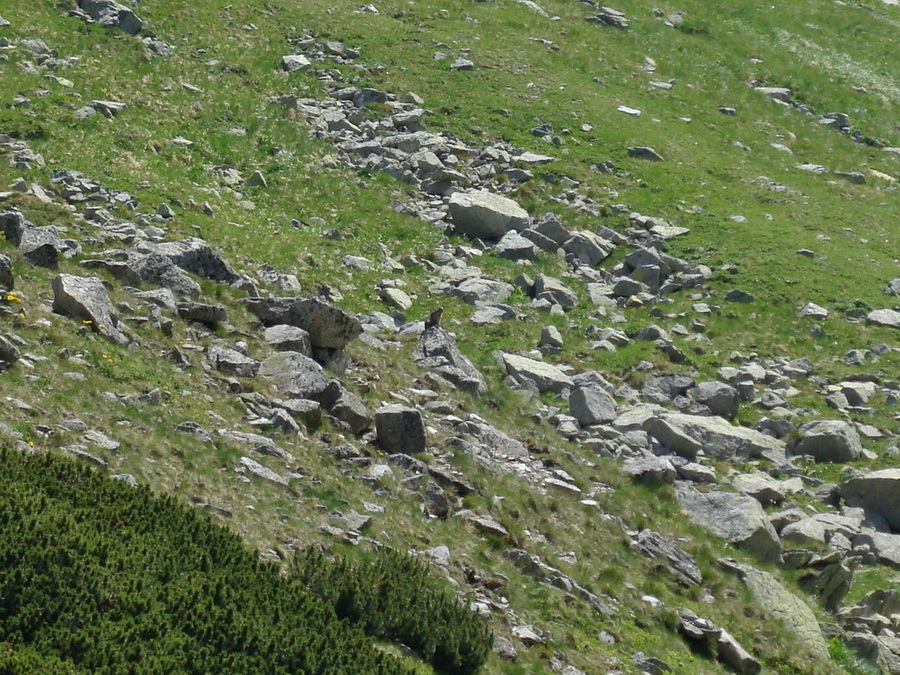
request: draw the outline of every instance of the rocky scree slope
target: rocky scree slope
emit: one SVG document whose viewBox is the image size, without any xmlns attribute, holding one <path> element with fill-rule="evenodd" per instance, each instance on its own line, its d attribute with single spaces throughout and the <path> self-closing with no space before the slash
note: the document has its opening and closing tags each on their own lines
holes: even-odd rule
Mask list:
<svg viewBox="0 0 900 675">
<path fill-rule="evenodd" d="M 612 158 L 585 163 L 584 140 L 550 122 L 502 114 L 516 144 L 440 123 L 436 102 L 401 88 L 412 76 L 378 64 L 378 37 L 367 47 L 349 47 L 363 24 L 391 13 L 373 6 L 290 15 L 307 26 L 321 19 L 331 34 L 282 26 L 283 7 L 259 7 L 256 20 L 210 4 L 211 17 L 238 42 L 263 46 L 257 62 L 224 63 L 175 23 L 165 2 L 134 11 L 112 2 L 83 2 L 66 12 L 8 13 L 2 67 L 11 95 L 5 107 L 2 286 L 7 444 L 67 453 L 123 478 L 174 492 L 218 515 L 275 561 L 313 540 L 344 548 L 388 545 L 417 551 L 456 584 L 496 632 L 489 672 L 739 671 L 824 672 L 831 656 L 854 668 L 850 650 L 882 672 L 900 671 L 895 591 L 898 554 L 896 431 L 898 328 L 896 261 L 890 258 L 894 147 L 841 114 L 819 114 L 787 88 L 743 81 L 748 106 L 772 106 L 779 123 L 835 146 L 841 158 L 877 151 L 878 170 L 837 172 L 823 187 L 827 167 L 812 162 L 790 163 L 800 189 L 760 175 L 746 189 L 785 197 L 785 218 L 796 200 L 815 204 L 838 185 L 865 186 L 870 229 L 886 242 L 873 259 L 862 289 L 873 300 L 845 305 L 816 296 L 771 304 L 771 314 L 808 338 L 790 340 L 772 329 L 760 296 L 772 288 L 682 242 L 711 240 L 701 206 L 669 210 L 636 192 L 664 179 L 646 166 L 673 162 L 671 148 L 637 141 L 599 147 Z M 75 49 L 128 53 L 135 71 L 159 86 L 167 112 L 201 114 L 197 103 L 235 73 L 249 106 L 278 121 L 258 138 L 240 109 L 220 114 L 228 144 L 174 135 L 139 146 L 129 115 L 161 116 L 120 79 L 135 73 L 111 71 L 105 84 L 120 96 L 97 95 L 82 78 L 104 74 Z M 691 11 L 629 17 L 611 8 L 557 2 L 560 16 L 532 3 L 474 4 L 459 32 L 503 20 L 620 40 L 654 29 L 692 37 Z M 524 77 L 508 64 L 477 61 L 436 51 L 442 79 L 495 69 Z M 780 256 L 815 261 L 820 277 L 849 275 L 829 253 L 780 249 Z M 339 204 L 338 189 L 364 201 L 353 222 L 321 204 Z M 105 165 L 66 155 L 78 137 L 92 138 Z M 641 119 L 642 110 L 623 104 L 610 108 L 616 119 Z M 440 303 L 447 308 L 439 326 L 417 320 Z M 420 9 L 420 30 L 452 16 Z M 299 212 L 284 188 L 303 189 L 313 183 Z M 306 164 L 291 142 L 316 156 L 294 179 L 287 168 Z M 653 79 L 648 90 L 669 92 L 679 83 Z M 742 110 L 722 104 L 714 115 L 741 118 Z M 653 77 L 658 65 L 649 58 L 638 77 Z M 726 221 L 739 228 L 748 217 L 733 212 Z M 185 171 L 185 182 L 166 178 L 166 170 Z M 759 152 L 735 139 L 732 152 Z M 186 80 L 206 71 L 203 88 Z M 825 248 L 837 231 L 814 238 Z M 554 41 L 536 41 L 552 55 Z"/>
</svg>

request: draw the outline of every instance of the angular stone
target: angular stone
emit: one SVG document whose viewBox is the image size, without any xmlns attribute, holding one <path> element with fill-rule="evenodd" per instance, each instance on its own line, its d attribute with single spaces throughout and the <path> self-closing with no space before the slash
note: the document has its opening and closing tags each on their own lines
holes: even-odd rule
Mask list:
<svg viewBox="0 0 900 675">
<path fill-rule="evenodd" d="M 148 253 L 158 253 L 169 258 L 179 267 L 185 271 L 201 277 L 229 284 L 236 282 L 240 277 L 232 267 L 225 261 L 223 257 L 206 242 L 198 238 L 190 238 L 179 241 L 145 245 Z"/>
<path fill-rule="evenodd" d="M 569 397 L 569 410 L 571 415 L 576 418 L 581 426 L 586 426 L 609 423 L 617 417 L 616 403 L 604 390 L 596 388 L 579 387 L 572 390 Z"/>
<path fill-rule="evenodd" d="M 678 474 L 669 459 L 652 455 L 647 455 L 643 457 L 627 459 L 621 466 L 621 470 L 635 480 L 646 485 L 655 486 L 675 483 Z"/>
<path fill-rule="evenodd" d="M 281 395 L 292 397 L 316 400 L 325 390 L 329 382 L 321 365 L 301 353 L 288 351 L 278 353 L 263 361 L 259 371 L 259 375 L 273 382 Z"/>
<path fill-rule="evenodd" d="M 178 303 L 177 308 L 178 313 L 181 318 L 187 321 L 192 321 L 213 327 L 220 323 L 227 321 L 227 308 L 223 305 L 190 301 L 183 301 Z"/>
<path fill-rule="evenodd" d="M 578 296 L 574 291 L 558 279 L 542 274 L 538 274 L 535 280 L 534 291 L 534 297 L 539 300 L 545 299 L 554 304 L 560 305 L 563 309 L 567 311 L 576 307 L 578 303 Z"/>
<path fill-rule="evenodd" d="M 672 540 L 658 533 L 648 529 L 643 529 L 633 539 L 633 547 L 646 557 L 663 559 L 668 562 L 669 568 L 685 585 L 698 585 L 702 583 L 703 577 L 699 568 L 691 557 Z"/>
<path fill-rule="evenodd" d="M 728 419 L 732 419 L 737 415 L 739 404 L 739 394 L 735 388 L 725 383 L 712 381 L 710 382 L 701 382 L 687 392 L 691 398 L 707 406 L 713 414 Z"/>
<path fill-rule="evenodd" d="M 633 146 L 627 148 L 629 156 L 635 158 L 653 161 L 664 161 L 664 158 L 653 149 L 653 148 L 645 146 Z"/>
<path fill-rule="evenodd" d="M 18 361 L 21 355 L 20 351 L 16 345 L 7 335 L 0 333 L 0 362 L 0 366 L 7 367 Z"/>
<path fill-rule="evenodd" d="M 779 465 L 785 462 L 785 444 L 781 441 L 754 430 L 732 425 L 720 417 L 706 417 L 667 412 L 647 417 L 642 428 L 672 451 L 689 459 L 693 459 L 701 449 L 708 455 L 725 459 L 737 458 L 742 459 L 766 458 Z"/>
<path fill-rule="evenodd" d="M 301 328 L 294 326 L 282 324 L 267 327 L 264 332 L 264 341 L 278 351 L 291 351 L 298 352 L 307 356 L 311 356 L 311 345 L 309 335 L 306 331 Z"/>
<path fill-rule="evenodd" d="M 584 264 L 594 267 L 606 259 L 615 249 L 615 244 L 590 231 L 579 231 L 573 233 L 571 237 L 563 243 L 562 248 Z"/>
<path fill-rule="evenodd" d="M 101 280 L 96 277 L 82 277 L 66 274 L 61 274 L 53 279 L 52 286 L 54 297 L 53 308 L 55 312 L 79 318 L 95 332 L 117 344 L 126 344 L 130 342 L 118 328 L 118 320 L 107 292 Z"/>
<path fill-rule="evenodd" d="M 289 73 L 307 69 L 312 66 L 308 58 L 302 55 L 286 55 L 282 57 L 282 68 Z"/>
<path fill-rule="evenodd" d="M 130 35 L 136 35 L 141 31 L 143 22 L 132 10 L 112 0 L 78 0 L 79 7 L 87 14 L 105 28 L 117 28 Z"/>
<path fill-rule="evenodd" d="M 449 216 L 458 233 L 473 238 L 498 239 L 511 230 L 522 230 L 528 227 L 530 220 L 529 214 L 511 199 L 485 191 L 472 191 L 468 192 L 457 192 L 449 200 Z"/>
<path fill-rule="evenodd" d="M 502 359 L 509 375 L 520 384 L 527 382 L 533 383 L 540 393 L 549 392 L 559 393 L 566 389 L 571 389 L 574 385 L 573 380 L 556 366 L 524 357 L 506 353 L 502 353 Z"/>
<path fill-rule="evenodd" d="M 900 311 L 889 309 L 879 309 L 869 312 L 866 318 L 866 323 L 893 328 L 900 329 Z"/>
<path fill-rule="evenodd" d="M 800 438 L 792 450 L 794 455 L 810 455 L 818 462 L 848 462 L 858 459 L 862 454 L 863 450 L 857 431 L 847 422 L 840 420 L 817 420 L 802 425 L 799 429 Z"/>
<path fill-rule="evenodd" d="M 323 298 L 312 295 L 302 295 L 294 297 L 268 298 L 253 297 L 246 301 L 248 310 L 260 318 L 263 324 L 269 326 L 280 324 L 292 325 L 303 329 L 308 332 L 313 347 L 340 349 L 362 333 L 362 326 L 356 318 Z"/>
<path fill-rule="evenodd" d="M 379 444 L 387 453 L 416 454 L 426 451 L 426 436 L 423 418 L 418 410 L 394 404 L 389 404 L 377 409 L 375 416 L 376 432 Z"/>
<path fill-rule="evenodd" d="M 421 336 L 413 355 L 414 361 L 421 367 L 436 371 L 441 377 L 462 390 L 477 394 L 482 392 L 487 388 L 484 378 L 471 361 L 463 354 L 459 350 L 453 337 L 444 329 L 438 326 L 433 326 L 426 329 Z"/>
<path fill-rule="evenodd" d="M 206 354 L 207 358 L 214 366 L 218 371 L 240 377 L 254 377 L 260 369 L 260 363 L 254 359 L 248 357 L 234 349 L 213 345 L 207 348 Z"/>
<path fill-rule="evenodd" d="M 7 256 L 0 254 L 0 290 L 12 291 L 14 287 L 14 276 L 12 270 L 12 265 L 11 261 Z"/>
<path fill-rule="evenodd" d="M 760 504 L 753 498 L 738 494 L 721 492 L 701 492 L 689 484 L 677 483 L 675 492 L 683 511 L 697 524 L 729 542 L 751 553 L 763 562 L 777 562 L 780 558 L 781 549 L 777 533 L 769 522 Z"/>
<path fill-rule="evenodd" d="M 885 469 L 851 477 L 842 483 L 841 488 L 842 497 L 848 505 L 861 507 L 867 511 L 882 516 L 893 530 L 900 531 L 900 469 Z"/>
<path fill-rule="evenodd" d="M 507 299 L 514 290 L 513 286 L 504 282 L 484 277 L 475 277 L 465 280 L 451 290 L 451 294 L 469 304 L 477 306 L 500 303 Z"/>
<path fill-rule="evenodd" d="M 494 247 L 494 250 L 499 257 L 511 260 L 535 260 L 537 256 L 536 247 L 532 241 L 512 229 L 504 235 Z"/>
<path fill-rule="evenodd" d="M 173 293 L 195 299 L 201 295 L 201 287 L 167 256 L 156 253 L 145 254 L 131 253 L 126 263 L 127 267 L 144 282 L 170 289 Z"/>
</svg>

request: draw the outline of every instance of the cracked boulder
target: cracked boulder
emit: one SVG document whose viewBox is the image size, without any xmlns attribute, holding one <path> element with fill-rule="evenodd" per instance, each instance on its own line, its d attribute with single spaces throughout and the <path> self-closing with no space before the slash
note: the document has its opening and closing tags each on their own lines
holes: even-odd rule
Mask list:
<svg viewBox="0 0 900 675">
<path fill-rule="evenodd" d="M 893 530 L 900 531 L 900 469 L 885 469 L 864 474 L 852 476 L 843 482 L 841 489 L 842 496 L 848 505 L 860 507 L 884 518 Z"/>
<path fill-rule="evenodd" d="M 383 450 L 390 453 L 416 454 L 426 451 L 426 436 L 424 422 L 420 412 L 414 409 L 392 404 L 380 407 L 376 412 L 375 417 L 376 431 L 379 444 Z"/>
<path fill-rule="evenodd" d="M 810 455 L 818 462 L 846 462 L 856 460 L 863 454 L 863 450 L 858 433 L 849 423 L 842 420 L 818 420 L 802 425 L 799 429 L 800 438 L 792 450 L 794 455 Z"/>
<path fill-rule="evenodd" d="M 66 274 L 60 274 L 52 280 L 53 299 L 53 311 L 80 319 L 94 331 L 116 344 L 126 344 L 130 342 L 118 328 L 118 321 L 108 294 L 101 280 L 97 277 L 82 277 Z"/>
<path fill-rule="evenodd" d="M 246 301 L 248 310 L 257 316 L 264 325 L 271 326 L 282 324 L 297 327 L 307 331 L 312 347 L 332 349 L 340 349 L 362 333 L 362 326 L 358 319 L 321 297 L 313 295 L 303 295 L 295 297 L 250 298 Z"/>
<path fill-rule="evenodd" d="M 707 455 L 723 459 L 752 459 L 765 458 L 779 465 L 785 463 L 785 444 L 781 441 L 754 430 L 732 425 L 721 417 L 707 417 L 668 412 L 648 416 L 643 425 L 643 429 L 670 450 L 689 459 L 694 459 L 702 449 Z"/>
<path fill-rule="evenodd" d="M 156 253 L 168 257 L 172 262 L 183 270 L 200 277 L 230 284 L 239 280 L 239 275 L 225 260 L 222 256 L 203 240 L 198 238 L 189 238 L 184 240 L 144 245 L 148 250 L 139 252 Z"/>
<path fill-rule="evenodd" d="M 295 398 L 318 400 L 328 386 L 329 380 L 320 364 L 308 357 L 297 352 L 287 351 L 277 353 L 263 361 L 259 370 L 259 375 L 269 380 L 274 384 L 280 395 Z"/>
<path fill-rule="evenodd" d="M 457 192 L 449 200 L 449 217 L 455 228 L 457 233 L 471 238 L 492 239 L 499 239 L 511 230 L 521 231 L 527 228 L 530 222 L 529 214 L 512 199 L 485 191 L 476 190 L 467 192 Z"/>
<path fill-rule="evenodd" d="M 78 0 L 79 7 L 88 15 L 103 27 L 108 28 L 117 28 L 130 35 L 137 35 L 143 27 L 143 22 L 132 10 L 112 0 Z"/>
<path fill-rule="evenodd" d="M 433 326 L 426 329 L 423 333 L 413 355 L 414 362 L 422 367 L 433 371 L 456 387 L 468 392 L 477 394 L 485 392 L 486 386 L 484 378 L 471 361 L 459 350 L 453 337 L 444 329 L 438 326 Z"/>
</svg>

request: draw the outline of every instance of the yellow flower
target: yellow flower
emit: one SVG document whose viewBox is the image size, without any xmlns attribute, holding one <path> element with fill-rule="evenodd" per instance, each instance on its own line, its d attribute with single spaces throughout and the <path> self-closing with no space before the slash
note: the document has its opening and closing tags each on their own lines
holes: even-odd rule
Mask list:
<svg viewBox="0 0 900 675">
<path fill-rule="evenodd" d="M 85 325 L 91 325 L 93 322 L 90 320 L 84 320 L 81 322 Z"/>
<path fill-rule="evenodd" d="M 4 300 L 7 302 L 22 302 L 22 298 L 15 294 L 10 292 L 4 295 Z"/>
</svg>

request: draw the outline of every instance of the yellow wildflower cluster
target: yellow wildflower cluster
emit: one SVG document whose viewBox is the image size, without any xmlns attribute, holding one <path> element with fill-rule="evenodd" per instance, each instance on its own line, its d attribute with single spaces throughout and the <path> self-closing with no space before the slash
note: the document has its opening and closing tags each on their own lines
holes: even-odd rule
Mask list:
<svg viewBox="0 0 900 675">
<path fill-rule="evenodd" d="M 5 302 L 15 303 L 19 303 L 23 302 L 22 298 L 16 294 L 12 292 L 8 292 L 4 294 L 3 298 Z"/>
</svg>

